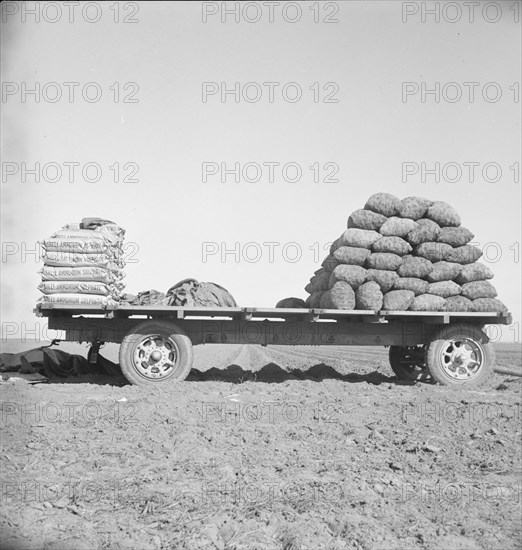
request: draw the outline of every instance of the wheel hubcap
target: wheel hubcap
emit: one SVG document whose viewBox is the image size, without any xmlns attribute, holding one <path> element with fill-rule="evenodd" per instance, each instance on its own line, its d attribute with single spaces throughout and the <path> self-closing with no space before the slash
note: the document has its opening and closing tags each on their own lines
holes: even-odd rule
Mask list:
<svg viewBox="0 0 522 550">
<path fill-rule="evenodd" d="M 444 370 L 451 378 L 458 380 L 467 380 L 476 376 L 482 367 L 484 360 L 484 356 L 482 348 L 477 342 L 469 339 L 451 340 L 446 341 L 441 350 L 441 363 Z"/>
<path fill-rule="evenodd" d="M 133 357 L 134 361 L 134 366 L 137 372 L 146 378 L 151 379 L 160 379 L 168 377 L 174 373 L 178 363 L 179 351 L 176 344 L 168 338 L 158 335 L 152 335 L 146 337 L 137 344 L 135 348 Z"/>
</svg>

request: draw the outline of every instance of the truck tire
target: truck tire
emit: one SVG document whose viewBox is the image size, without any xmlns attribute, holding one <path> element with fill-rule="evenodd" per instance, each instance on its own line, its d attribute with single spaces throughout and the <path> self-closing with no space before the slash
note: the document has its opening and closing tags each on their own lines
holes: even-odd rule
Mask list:
<svg viewBox="0 0 522 550">
<path fill-rule="evenodd" d="M 389 359 L 390 365 L 397 378 L 402 380 L 419 381 L 430 381 L 431 377 L 425 366 L 425 346 L 390 346 L 389 353 Z"/>
<path fill-rule="evenodd" d="M 163 385 L 171 385 L 184 380 L 188 375 L 191 369 L 193 360 L 193 353 L 191 340 L 178 326 L 171 322 L 162 320 L 148 320 L 133 328 L 124 338 L 121 345 L 119 354 L 120 366 L 125 377 L 131 384 L 144 386 Z"/>
<path fill-rule="evenodd" d="M 472 325 L 453 325 L 441 329 L 434 339 L 428 344 L 427 355 L 427 368 L 435 381 L 443 385 L 458 385 L 476 386 L 484 382 L 494 370 L 495 356 L 493 345 L 489 342 L 489 338 L 479 327 Z"/>
</svg>

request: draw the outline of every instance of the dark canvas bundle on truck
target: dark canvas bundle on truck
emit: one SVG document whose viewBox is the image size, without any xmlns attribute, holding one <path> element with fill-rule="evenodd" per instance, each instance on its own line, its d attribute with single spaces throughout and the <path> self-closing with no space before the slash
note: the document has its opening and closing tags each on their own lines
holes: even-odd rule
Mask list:
<svg viewBox="0 0 522 550">
<path fill-rule="evenodd" d="M 185 279 L 172 286 L 167 292 L 167 297 L 169 297 L 169 305 L 176 306 L 187 306 L 192 307 L 196 306 L 211 307 L 236 307 L 237 303 L 233 297 L 226 289 L 215 283 L 209 282 L 200 282 L 195 279 Z"/>
</svg>

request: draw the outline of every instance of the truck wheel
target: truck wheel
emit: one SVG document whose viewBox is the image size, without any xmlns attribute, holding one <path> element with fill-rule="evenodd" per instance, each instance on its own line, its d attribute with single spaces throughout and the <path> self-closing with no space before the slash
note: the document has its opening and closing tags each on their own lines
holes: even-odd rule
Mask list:
<svg viewBox="0 0 522 550">
<path fill-rule="evenodd" d="M 427 355 L 427 366 L 430 373 L 436 382 L 443 385 L 480 385 L 493 371 L 495 356 L 494 349 L 487 335 L 477 327 L 472 325 L 456 325 L 443 328 L 428 346 Z"/>
<path fill-rule="evenodd" d="M 427 381 L 431 379 L 430 375 L 425 366 L 425 346 L 390 346 L 389 353 L 389 359 L 390 365 L 397 378 L 402 380 L 421 381 Z"/>
<path fill-rule="evenodd" d="M 167 321 L 149 320 L 140 324 L 125 336 L 120 347 L 119 358 L 122 371 L 127 380 L 132 384 L 146 386 L 161 384 L 174 384 L 183 380 L 187 377 L 191 369 L 193 358 L 192 344 L 189 337 L 173 323 Z"/>
</svg>

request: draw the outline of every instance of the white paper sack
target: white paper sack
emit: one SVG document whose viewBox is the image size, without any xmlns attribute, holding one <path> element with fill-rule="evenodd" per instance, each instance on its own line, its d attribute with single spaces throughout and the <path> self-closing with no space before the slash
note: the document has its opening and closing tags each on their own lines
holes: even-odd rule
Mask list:
<svg viewBox="0 0 522 550">
<path fill-rule="evenodd" d="M 112 271 L 118 271 L 124 267 L 125 263 L 123 260 L 115 258 L 103 253 L 101 254 L 75 253 L 55 251 L 45 252 L 44 259 L 46 266 L 63 267 L 96 267 L 108 269 Z"/>
<path fill-rule="evenodd" d="M 106 232 L 80 229 L 71 230 L 73 229 L 63 229 L 54 233 L 51 237 L 51 239 L 70 239 L 78 241 L 86 241 L 92 240 L 99 241 L 114 245 L 118 244 L 122 239 L 118 238 L 113 232 L 104 231 Z"/>
<path fill-rule="evenodd" d="M 103 253 L 117 257 L 122 255 L 121 247 L 117 244 L 111 244 L 102 240 L 97 240 L 93 239 L 87 240 L 79 240 L 63 238 L 51 238 L 43 241 L 42 245 L 46 251 L 52 251 L 76 253 Z"/>
<path fill-rule="evenodd" d="M 64 280 L 75 281 L 96 281 L 106 283 L 113 283 L 118 281 L 125 276 L 122 272 L 111 271 L 107 269 L 98 267 L 60 267 L 44 266 L 40 272 L 42 277 L 42 281 L 60 281 Z"/>
<path fill-rule="evenodd" d="M 48 295 L 44 295 L 40 298 L 40 302 L 47 303 L 58 303 L 82 305 L 117 306 L 117 302 L 109 297 L 100 295 L 78 294 L 52 294 Z"/>
<path fill-rule="evenodd" d="M 105 295 L 105 296 L 118 294 L 118 290 L 116 288 L 112 289 L 104 283 L 93 281 L 48 281 L 40 283 L 38 289 L 44 294 L 61 294 L 65 293 L 70 294 L 94 294 Z"/>
</svg>

